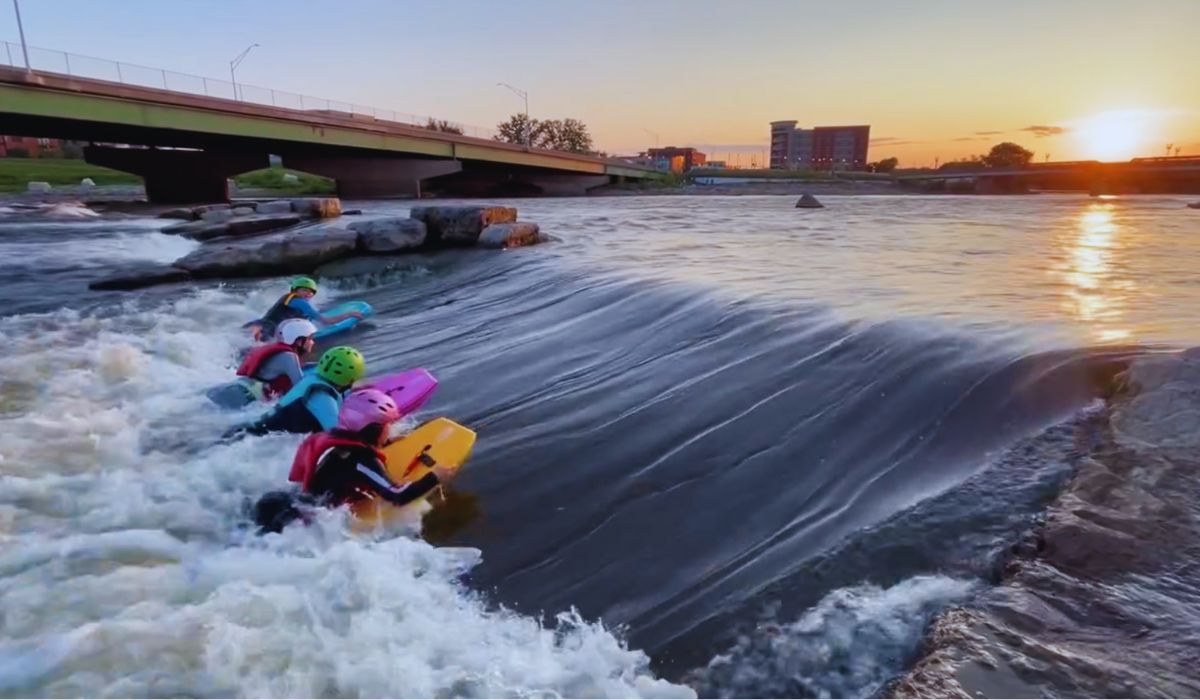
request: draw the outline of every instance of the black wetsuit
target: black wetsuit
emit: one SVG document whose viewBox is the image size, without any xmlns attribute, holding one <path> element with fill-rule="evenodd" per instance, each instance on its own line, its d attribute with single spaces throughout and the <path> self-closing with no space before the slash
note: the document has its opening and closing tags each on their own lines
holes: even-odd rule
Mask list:
<svg viewBox="0 0 1200 700">
<path fill-rule="evenodd" d="M 279 532 L 288 524 L 299 518 L 304 518 L 304 506 L 319 506 L 334 507 L 371 497 L 378 497 L 395 506 L 406 505 L 428 494 L 439 483 L 435 474 L 431 473 L 414 482 L 397 485 L 386 476 L 386 470 L 373 449 L 365 445 L 357 446 L 342 445 L 331 448 L 318 458 L 317 465 L 305 493 L 285 492 L 271 492 L 262 497 L 255 507 L 255 521 L 260 527 L 260 532 Z"/>
</svg>

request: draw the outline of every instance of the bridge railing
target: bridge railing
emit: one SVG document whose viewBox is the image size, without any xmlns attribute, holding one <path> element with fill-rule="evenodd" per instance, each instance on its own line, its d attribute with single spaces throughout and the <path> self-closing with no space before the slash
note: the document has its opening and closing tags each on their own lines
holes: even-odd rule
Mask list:
<svg viewBox="0 0 1200 700">
<path fill-rule="evenodd" d="M 296 110 L 339 112 L 353 117 L 423 127 L 430 121 L 443 122 L 433 117 L 403 112 L 251 85 L 124 62 L 29 46 L 28 50 L 30 67 L 34 71 L 107 81 L 130 85 Z M 20 44 L 4 41 L 0 47 L 0 65 L 23 69 L 25 65 Z M 491 129 L 444 120 L 449 124 L 461 129 L 464 135 L 491 139 L 498 133 Z"/>
</svg>

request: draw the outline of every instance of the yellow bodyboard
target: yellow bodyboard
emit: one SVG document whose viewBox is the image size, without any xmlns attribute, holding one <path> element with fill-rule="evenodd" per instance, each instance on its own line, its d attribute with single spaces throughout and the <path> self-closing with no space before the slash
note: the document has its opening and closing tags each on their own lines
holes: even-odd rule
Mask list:
<svg viewBox="0 0 1200 700">
<path fill-rule="evenodd" d="M 471 455 L 477 435 L 471 430 L 446 418 L 436 418 L 419 426 L 407 435 L 383 448 L 386 459 L 387 474 L 392 481 L 398 484 L 416 482 L 431 472 L 430 462 L 455 470 L 461 467 Z M 354 515 L 364 525 L 384 524 L 400 516 L 403 512 L 424 500 L 425 496 L 402 508 L 396 508 L 379 499 L 359 502 L 353 506 Z"/>
</svg>

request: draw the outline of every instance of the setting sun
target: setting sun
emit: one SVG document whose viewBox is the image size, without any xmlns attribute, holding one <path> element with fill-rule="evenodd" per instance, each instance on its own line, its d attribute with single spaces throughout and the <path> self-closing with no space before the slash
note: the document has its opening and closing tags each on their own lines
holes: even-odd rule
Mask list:
<svg viewBox="0 0 1200 700">
<path fill-rule="evenodd" d="M 1124 110 L 1100 113 L 1080 121 L 1075 131 L 1084 158 L 1106 161 L 1124 161 L 1139 155 L 1146 155 L 1147 139 L 1154 125 L 1155 116 L 1152 112 L 1137 110 Z"/>
</svg>

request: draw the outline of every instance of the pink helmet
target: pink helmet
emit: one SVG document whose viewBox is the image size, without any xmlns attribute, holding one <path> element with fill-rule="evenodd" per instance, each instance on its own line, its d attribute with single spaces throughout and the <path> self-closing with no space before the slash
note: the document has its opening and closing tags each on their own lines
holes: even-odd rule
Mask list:
<svg viewBox="0 0 1200 700">
<path fill-rule="evenodd" d="M 400 413 L 393 399 L 384 392 L 373 389 L 363 389 L 349 394 L 343 401 L 338 417 L 337 428 L 353 432 L 359 432 L 372 425 L 381 425 L 393 422 L 400 418 Z"/>
</svg>

